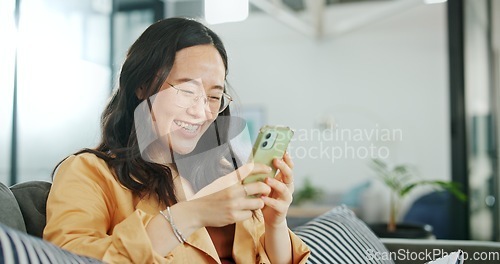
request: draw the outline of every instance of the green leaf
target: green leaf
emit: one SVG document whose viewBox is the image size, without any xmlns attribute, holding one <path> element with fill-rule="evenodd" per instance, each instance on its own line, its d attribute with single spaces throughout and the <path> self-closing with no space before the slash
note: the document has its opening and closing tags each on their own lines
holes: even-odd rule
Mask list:
<svg viewBox="0 0 500 264">
<path fill-rule="evenodd" d="M 464 201 L 467 199 L 466 195 L 462 192 L 460 190 L 458 184 L 457 184 L 453 182 L 449 182 L 438 180 L 424 180 L 422 181 L 418 181 L 411 184 L 407 186 L 402 190 L 401 189 L 400 196 L 402 197 L 409 193 L 414 187 L 424 185 L 429 185 L 437 187 L 438 189 L 445 190 L 449 191 L 452 194 L 458 199 L 462 201 Z"/>
<path fill-rule="evenodd" d="M 393 170 L 395 172 L 401 174 L 406 174 L 408 171 L 407 167 L 404 165 L 400 165 L 396 166 Z"/>
<path fill-rule="evenodd" d="M 412 190 L 416 187 L 422 184 L 424 182 L 422 181 L 419 181 L 415 182 L 408 184 L 403 188 L 401 190 L 399 193 L 399 196 L 402 197 L 406 196 Z"/>
<path fill-rule="evenodd" d="M 323 191 L 321 189 L 314 186 L 308 176 L 304 180 L 302 188 L 298 189 L 294 192 L 293 197 L 292 203 L 298 205 L 308 200 L 315 200 L 319 198 L 323 195 Z"/>
<path fill-rule="evenodd" d="M 453 194 L 455 197 L 461 201 L 465 201 L 467 200 L 467 196 L 460 190 L 460 185 L 454 182 L 435 181 L 435 184 L 439 185 L 441 188 L 446 190 Z"/>
<path fill-rule="evenodd" d="M 386 169 L 387 169 L 387 164 L 382 161 L 383 160 L 378 159 L 374 159 L 372 160 L 375 165 L 381 168 Z"/>
</svg>

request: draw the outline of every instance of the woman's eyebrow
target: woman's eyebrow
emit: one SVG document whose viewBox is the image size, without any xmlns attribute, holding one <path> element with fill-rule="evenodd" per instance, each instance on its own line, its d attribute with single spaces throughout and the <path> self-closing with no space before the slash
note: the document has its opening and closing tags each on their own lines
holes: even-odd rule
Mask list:
<svg viewBox="0 0 500 264">
<path fill-rule="evenodd" d="M 176 81 L 180 83 L 190 82 L 195 84 L 199 86 L 202 86 L 202 84 L 198 79 L 186 78 L 185 78 L 176 79 Z M 224 91 L 224 86 L 222 85 L 215 85 L 209 88 L 211 90 L 217 89 L 218 90 Z"/>
<path fill-rule="evenodd" d="M 180 83 L 190 82 L 200 86 L 202 85 L 202 83 L 196 79 L 188 78 L 179 78 L 181 79 L 176 79 L 177 82 Z"/>
<path fill-rule="evenodd" d="M 219 90 L 224 91 L 224 87 L 220 85 L 216 85 L 212 87 L 211 86 L 210 90 L 214 90 L 215 89 Z"/>
</svg>

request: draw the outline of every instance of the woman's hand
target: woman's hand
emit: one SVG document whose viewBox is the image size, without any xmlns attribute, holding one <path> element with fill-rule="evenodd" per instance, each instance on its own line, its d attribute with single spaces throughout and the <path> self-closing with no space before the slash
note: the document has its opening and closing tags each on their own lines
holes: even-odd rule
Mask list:
<svg viewBox="0 0 500 264">
<path fill-rule="evenodd" d="M 258 194 L 269 195 L 271 191 L 271 187 L 263 182 L 258 182 L 242 185 L 239 179 L 254 174 L 270 173 L 271 168 L 262 164 L 246 164 L 234 172 L 224 176 L 224 180 L 219 181 L 208 189 L 202 194 L 198 195 L 190 200 L 180 202 L 170 207 L 170 212 L 177 228 L 185 237 L 189 237 L 192 233 L 202 227 L 219 227 L 224 226 L 248 219 L 253 216 L 253 211 L 264 208 L 264 201 L 258 196 L 254 198 L 248 196 Z M 155 251 L 164 256 L 173 250 L 178 244 L 173 230 L 162 215 L 159 214 L 151 220 L 146 227 L 147 232 Z"/>
<path fill-rule="evenodd" d="M 192 210 L 196 212 L 200 227 L 206 226 L 219 227 L 245 220 L 252 217 L 252 211 L 264 208 L 264 203 L 259 195 L 269 195 L 271 191 L 271 186 L 263 182 L 256 182 L 242 185 L 240 181 L 232 182 L 232 173 L 228 176 L 227 180 L 233 184 L 228 187 L 226 187 L 224 182 L 220 182 L 219 188 L 224 188 L 213 193 L 200 196 L 196 195 L 198 198 L 188 201 L 191 205 Z M 250 175 L 255 174 L 269 173 L 271 168 L 262 164 L 250 164 L 242 165 L 236 172 L 242 179 Z M 248 197 L 252 195 L 257 195 L 257 197 Z"/>
<path fill-rule="evenodd" d="M 279 171 L 275 178 L 266 178 L 265 182 L 272 190 L 268 196 L 263 196 L 261 197 L 265 204 L 265 206 L 262 210 L 266 227 L 272 227 L 284 225 L 288 209 L 292 201 L 292 195 L 294 190 L 293 167 L 294 165 L 289 154 L 287 152 L 282 159 L 274 159 L 273 164 Z"/>
<path fill-rule="evenodd" d="M 270 195 L 261 197 L 266 206 L 262 209 L 265 225 L 265 232 L 264 236 L 265 242 L 265 249 L 270 259 L 271 263 L 292 263 L 292 256 L 291 241 L 286 220 L 287 211 L 292 201 L 292 195 L 294 190 L 293 177 L 293 163 L 288 153 L 286 153 L 283 159 L 274 159 L 273 164 L 279 171 L 275 178 L 267 178 L 265 181 L 272 190 Z"/>
</svg>

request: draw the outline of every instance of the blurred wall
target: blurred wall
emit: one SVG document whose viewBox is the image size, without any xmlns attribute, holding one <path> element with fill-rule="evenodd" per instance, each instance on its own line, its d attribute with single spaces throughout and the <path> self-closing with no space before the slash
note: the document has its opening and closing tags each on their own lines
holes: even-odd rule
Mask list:
<svg viewBox="0 0 500 264">
<path fill-rule="evenodd" d="M 371 158 L 383 158 L 389 163 L 412 163 L 418 167 L 423 177 L 437 179 L 450 179 L 447 46 L 446 39 L 446 4 L 426 5 L 422 4 L 344 35 L 315 39 L 303 35 L 264 13 L 252 13 L 246 21 L 210 26 L 223 38 L 230 58 L 229 81 L 236 92 L 237 102 L 241 111 L 250 106 L 261 107 L 266 114 L 267 123 L 288 125 L 296 129 L 295 140 L 289 148 L 296 165 L 296 180 L 299 184 L 308 175 L 314 184 L 330 192 L 344 192 L 357 184 L 375 178 L 367 165 Z M 85 58 L 62 58 L 55 61 L 53 55 L 62 53 L 58 46 L 50 47 L 50 38 L 37 38 L 38 43 L 29 50 L 38 58 L 25 56 L 22 76 L 32 76 L 21 85 L 21 99 L 26 98 L 20 106 L 20 181 L 35 179 L 49 180 L 50 171 L 61 158 L 82 147 L 94 146 L 99 138 L 98 123 L 99 115 L 109 94 L 109 73 L 106 68 Z M 7 183 L 10 114 L 2 114 L 6 126 L 2 128 L 2 151 L 5 155 L 0 160 L 0 180 Z M 106 36 L 107 32 L 97 26 L 89 27 L 79 14 L 66 14 L 64 19 L 70 22 L 65 30 L 81 29 L 83 24 L 95 36 Z M 67 42 L 65 47 L 74 47 L 64 32 L 53 32 Z M 369 6 L 360 5 L 355 11 L 358 15 L 368 10 Z M 9 111 L 8 99 L 1 111 Z M 64 63 L 71 59 L 71 67 Z M 330 125 L 334 126 L 332 130 L 324 129 Z M 328 23 L 336 22 L 333 16 Z M 97 45 L 106 47 L 106 42 Z M 94 19 L 106 19 L 102 16 Z M 75 40 L 86 37 L 82 35 Z"/>
<path fill-rule="evenodd" d="M 289 125 L 297 130 L 296 139 L 292 144 L 291 151 L 296 163 L 296 180 L 300 183 L 305 176 L 310 176 L 314 184 L 333 192 L 343 192 L 357 184 L 375 177 L 367 165 L 371 158 L 384 158 L 390 164 L 407 162 L 417 166 L 423 178 L 450 179 L 448 87 L 446 12 L 446 4 L 426 5 L 422 4 L 343 35 L 318 40 L 305 36 L 264 13 L 253 13 L 246 21 L 211 26 L 224 40 L 230 58 L 229 81 L 232 85 L 242 106 L 261 106 L 267 114 L 267 123 Z M 351 131 L 351 137 L 335 138 L 337 131 Z M 322 129 L 329 122 L 333 122 L 333 137 Z M 358 14 L 368 10 L 361 7 Z M 318 131 L 324 132 L 318 137 Z"/>
<path fill-rule="evenodd" d="M 0 80 L 1 91 L 0 95 L 0 119 L 2 123 L 0 135 L 0 182 L 11 185 L 9 178 L 11 154 L 12 110 L 14 75 L 14 57 L 16 46 L 18 53 L 18 79 L 17 132 L 18 182 L 33 180 L 51 180 L 51 173 L 57 163 L 70 154 L 82 148 L 95 146 L 99 139 L 99 126 L 100 114 L 110 93 L 110 73 L 107 65 L 109 49 L 109 20 L 107 15 L 97 12 L 89 13 L 84 10 L 72 9 L 68 10 L 50 5 L 49 1 L 27 0 L 21 2 L 19 28 L 17 32 L 14 23 L 14 1 L 0 1 L 0 35 L 3 40 L 0 44 L 1 55 L 0 68 L 2 72 Z"/>
</svg>

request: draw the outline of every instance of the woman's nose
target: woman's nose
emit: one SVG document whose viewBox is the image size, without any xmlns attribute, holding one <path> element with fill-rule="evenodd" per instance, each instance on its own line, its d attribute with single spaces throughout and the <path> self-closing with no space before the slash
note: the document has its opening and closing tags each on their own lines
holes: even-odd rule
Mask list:
<svg viewBox="0 0 500 264">
<path fill-rule="evenodd" d="M 196 97 L 194 101 L 195 101 L 193 105 L 187 109 L 188 113 L 189 114 L 196 117 L 206 117 L 208 118 L 207 114 L 210 114 L 209 107 L 207 103 L 207 98 L 204 96 L 202 96 L 201 95 Z"/>
</svg>

